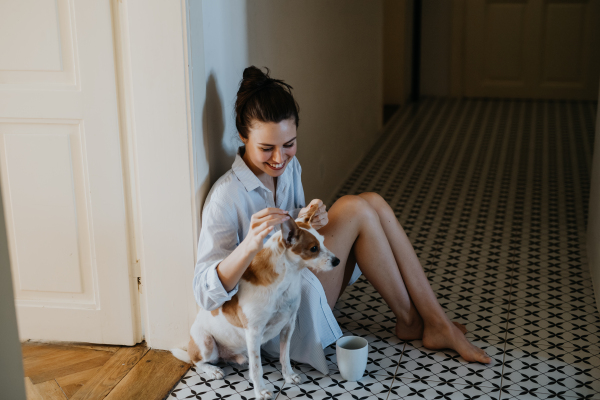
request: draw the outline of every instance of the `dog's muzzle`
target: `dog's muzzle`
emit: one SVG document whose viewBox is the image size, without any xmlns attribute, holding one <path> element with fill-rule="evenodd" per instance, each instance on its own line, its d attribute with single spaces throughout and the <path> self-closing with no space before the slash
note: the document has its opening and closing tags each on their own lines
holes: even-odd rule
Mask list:
<svg viewBox="0 0 600 400">
<path fill-rule="evenodd" d="M 332 260 L 332 264 L 334 267 L 338 265 L 340 262 L 340 260 L 336 257 L 335 256 Z"/>
</svg>

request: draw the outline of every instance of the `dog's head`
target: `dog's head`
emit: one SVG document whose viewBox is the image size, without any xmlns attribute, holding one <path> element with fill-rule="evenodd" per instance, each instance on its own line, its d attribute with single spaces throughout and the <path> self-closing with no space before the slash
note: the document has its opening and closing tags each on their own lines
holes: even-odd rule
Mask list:
<svg viewBox="0 0 600 400">
<path fill-rule="evenodd" d="M 288 252 L 289 256 L 298 260 L 298 264 L 304 267 L 309 267 L 316 272 L 325 271 L 329 271 L 339 264 L 340 260 L 329 250 L 324 245 L 324 237 L 320 234 L 311 226 L 311 222 L 317 210 L 317 206 L 313 205 L 305 216 L 296 220 L 290 219 L 281 224 L 281 242 Z"/>
</svg>

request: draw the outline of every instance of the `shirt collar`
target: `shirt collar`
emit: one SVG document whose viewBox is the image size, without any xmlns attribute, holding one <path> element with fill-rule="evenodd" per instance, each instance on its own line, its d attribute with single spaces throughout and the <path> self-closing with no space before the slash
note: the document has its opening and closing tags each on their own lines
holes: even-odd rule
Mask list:
<svg viewBox="0 0 600 400">
<path fill-rule="evenodd" d="M 243 146 L 239 147 L 234 161 L 232 165 L 232 171 L 241 182 L 249 193 L 259 187 L 263 188 L 265 190 L 270 192 L 246 164 L 241 155 Z M 286 189 L 290 182 L 291 176 L 290 165 L 289 161 L 286 169 L 282 175 L 278 177 L 277 187 L 277 191 Z"/>
</svg>

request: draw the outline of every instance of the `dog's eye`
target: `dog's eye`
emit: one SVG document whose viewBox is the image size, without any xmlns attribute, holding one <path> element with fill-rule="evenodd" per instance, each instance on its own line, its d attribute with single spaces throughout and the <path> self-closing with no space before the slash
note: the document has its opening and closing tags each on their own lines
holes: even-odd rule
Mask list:
<svg viewBox="0 0 600 400">
<path fill-rule="evenodd" d="M 315 252 L 318 251 L 318 247 L 317 246 L 313 246 L 310 250 L 311 252 Z"/>
</svg>

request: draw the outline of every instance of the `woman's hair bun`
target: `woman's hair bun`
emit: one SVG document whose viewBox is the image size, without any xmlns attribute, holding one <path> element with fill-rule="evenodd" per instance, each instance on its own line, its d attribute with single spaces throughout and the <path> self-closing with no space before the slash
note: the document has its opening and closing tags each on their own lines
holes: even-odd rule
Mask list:
<svg viewBox="0 0 600 400">
<path fill-rule="evenodd" d="M 268 83 L 270 70 L 266 67 L 267 72 L 266 74 L 258 68 L 254 66 L 250 66 L 245 69 L 243 73 L 243 83 L 246 83 L 250 85 L 260 85 Z"/>
<path fill-rule="evenodd" d="M 274 79 L 269 76 L 270 70 L 266 67 L 266 73 L 254 66 L 250 66 L 244 69 L 243 75 L 237 95 L 235 108 L 236 118 L 236 126 L 239 133 L 246 139 L 248 139 L 248 133 L 253 121 L 268 122 L 273 122 L 278 123 L 285 119 L 294 118 L 297 128 L 299 124 L 299 107 L 293 96 L 291 90 L 293 88 L 282 80 Z"/>
</svg>

